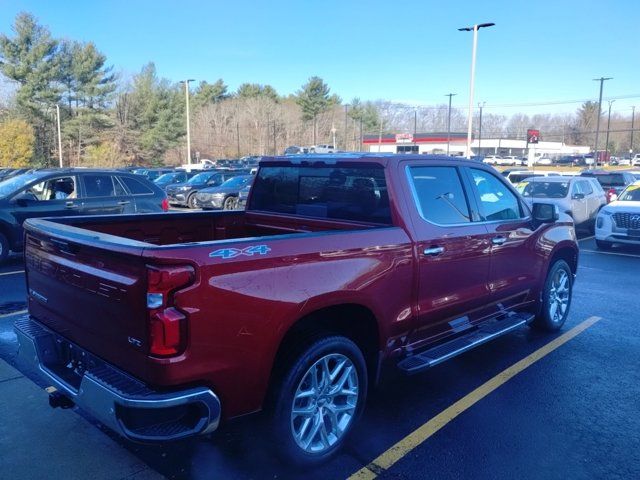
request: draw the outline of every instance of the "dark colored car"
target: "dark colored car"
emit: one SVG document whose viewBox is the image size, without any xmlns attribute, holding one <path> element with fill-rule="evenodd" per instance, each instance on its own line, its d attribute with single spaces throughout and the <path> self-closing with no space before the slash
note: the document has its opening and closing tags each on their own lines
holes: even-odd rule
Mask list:
<svg viewBox="0 0 640 480">
<path fill-rule="evenodd" d="M 170 185 L 174 184 L 183 183 L 187 181 L 198 173 L 197 171 L 192 172 L 180 171 L 171 171 L 173 172 L 166 173 L 155 179 L 154 183 L 164 190 Z"/>
<path fill-rule="evenodd" d="M 622 171 L 619 172 L 602 170 L 588 170 L 581 172 L 581 176 L 587 176 L 596 178 L 606 193 L 607 204 L 616 200 L 618 196 L 627 186 L 635 182 L 635 177 L 630 173 Z"/>
<path fill-rule="evenodd" d="M 47 385 L 54 385 L 51 405 L 77 405 L 126 438 L 146 442 L 160 442 L 214 432 L 220 423 L 266 408 L 274 440 L 268 443 L 281 455 L 298 464 L 316 464 L 338 453 L 363 411 L 370 386 L 377 383 L 382 366 L 406 374 L 418 373 L 526 325 L 549 331 L 561 330 L 569 314 L 579 251 L 571 218 L 549 203 L 534 203 L 530 209 L 509 182 L 491 167 L 472 161 L 442 156 L 338 154 L 324 162 L 313 156 L 263 159 L 251 191 L 247 210 L 30 220 L 25 225 L 29 315 L 16 322 L 20 361 L 27 369 L 47 373 Z M 459 363 L 479 361 L 476 355 Z"/>
<path fill-rule="evenodd" d="M 10 251 L 19 252 L 23 247 L 23 236 L 22 223 L 29 218 L 80 215 L 87 215 L 160 212 L 169 210 L 165 193 L 146 179 L 126 172 L 80 169 L 42 169 L 12 177 L 0 183 L 0 262 L 4 261 Z"/>
<path fill-rule="evenodd" d="M 140 168 L 132 171 L 132 173 L 139 175 L 145 176 L 148 180 L 153 181 L 163 175 L 175 171 L 171 168 Z"/>
<path fill-rule="evenodd" d="M 186 206 L 190 208 L 196 208 L 195 204 L 196 194 L 201 190 L 205 188 L 219 186 L 227 180 L 239 175 L 249 173 L 245 170 L 219 170 L 213 169 L 198 173 L 187 181 L 182 183 L 172 184 L 164 188 L 167 193 L 170 205 Z"/>
<path fill-rule="evenodd" d="M 197 208 L 208 209 L 214 209 L 233 210 L 237 209 L 238 198 L 240 190 L 251 183 L 255 177 L 252 175 L 240 175 L 229 179 L 217 187 L 211 187 L 203 189 L 196 194 L 195 205 Z"/>
</svg>

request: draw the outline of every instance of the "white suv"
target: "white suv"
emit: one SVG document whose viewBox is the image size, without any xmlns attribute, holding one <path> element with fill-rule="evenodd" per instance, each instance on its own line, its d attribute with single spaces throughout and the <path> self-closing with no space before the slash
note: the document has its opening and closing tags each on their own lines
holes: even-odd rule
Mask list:
<svg viewBox="0 0 640 480">
<path fill-rule="evenodd" d="M 631 166 L 640 166 L 640 153 L 636 154 L 635 154 L 631 160 Z"/>
<path fill-rule="evenodd" d="M 627 186 L 624 191 L 620 194 L 617 200 L 610 203 L 601 209 L 597 217 L 596 222 L 595 236 L 597 247 L 601 249 L 609 249 L 614 243 L 618 243 L 640 245 L 640 181 L 637 181 L 632 184 Z"/>
</svg>

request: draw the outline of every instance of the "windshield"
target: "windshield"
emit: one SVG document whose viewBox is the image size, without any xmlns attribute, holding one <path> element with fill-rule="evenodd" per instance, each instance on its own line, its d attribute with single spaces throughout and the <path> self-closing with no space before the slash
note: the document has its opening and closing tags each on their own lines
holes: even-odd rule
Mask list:
<svg viewBox="0 0 640 480">
<path fill-rule="evenodd" d="M 244 186 L 246 183 L 252 179 L 252 177 L 238 176 L 239 177 L 234 177 L 224 182 L 220 187 L 223 188 L 236 188 Z"/>
<path fill-rule="evenodd" d="M 155 181 L 155 183 L 170 183 L 176 179 L 180 174 L 178 173 L 166 173 L 158 177 Z"/>
<path fill-rule="evenodd" d="M 567 195 L 569 187 L 569 182 L 554 182 L 542 180 L 535 180 L 530 182 L 526 181 L 520 182 L 516 187 L 519 192 L 525 197 L 546 198 L 563 198 Z"/>
<path fill-rule="evenodd" d="M 204 183 L 205 183 L 210 179 L 217 174 L 210 172 L 206 173 L 200 173 L 191 178 L 187 183 L 191 184 Z"/>
<path fill-rule="evenodd" d="M 601 175 L 595 175 L 595 177 L 603 187 L 608 187 L 625 186 L 625 182 L 623 174 L 603 174 Z"/>
<path fill-rule="evenodd" d="M 5 197 L 12 194 L 16 192 L 28 184 L 38 179 L 41 176 L 34 174 L 23 174 L 12 177 L 0 182 L 0 197 Z"/>
<path fill-rule="evenodd" d="M 619 201 L 640 201 L 640 185 L 634 185 L 627 187 L 617 200 Z"/>
</svg>

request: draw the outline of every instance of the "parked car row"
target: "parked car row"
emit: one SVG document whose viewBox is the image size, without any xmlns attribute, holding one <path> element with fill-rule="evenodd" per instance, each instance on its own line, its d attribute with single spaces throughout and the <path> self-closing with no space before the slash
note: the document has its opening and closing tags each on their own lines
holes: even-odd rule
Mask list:
<svg viewBox="0 0 640 480">
<path fill-rule="evenodd" d="M 142 176 L 123 171 L 109 170 L 66 168 L 68 169 L 46 169 L 32 170 L 0 180 L 0 263 L 6 259 L 10 251 L 19 252 L 23 247 L 23 236 L 22 223 L 29 218 L 86 215 L 122 214 L 129 213 L 148 213 L 168 211 L 169 205 L 165 192 L 159 187 Z"/>
<path fill-rule="evenodd" d="M 233 170 L 229 169 L 212 169 L 201 172 L 182 182 L 169 184 L 164 187 L 171 205 L 193 208 L 215 208 L 231 210 L 236 208 L 239 190 L 254 177 L 250 174 L 250 170 L 244 169 Z M 239 177 L 246 178 L 247 182 L 243 183 L 238 181 L 234 182 L 229 181 Z M 216 201 L 211 201 L 215 195 Z"/>
</svg>

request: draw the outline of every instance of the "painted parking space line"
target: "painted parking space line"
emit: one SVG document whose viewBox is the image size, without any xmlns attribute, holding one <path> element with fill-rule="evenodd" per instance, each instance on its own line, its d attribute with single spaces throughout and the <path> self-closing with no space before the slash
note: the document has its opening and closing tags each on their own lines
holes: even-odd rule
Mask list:
<svg viewBox="0 0 640 480">
<path fill-rule="evenodd" d="M 608 252 L 596 250 L 582 249 L 580 249 L 580 253 L 584 253 L 599 254 L 606 255 L 621 256 L 635 258 L 640 258 L 640 255 L 636 254 L 623 253 L 615 252 Z"/>
<path fill-rule="evenodd" d="M 12 316 L 17 315 L 23 314 L 28 312 L 27 308 L 22 310 L 20 310 L 8 313 L 2 314 L 0 314 L 0 318 L 4 318 Z"/>
<path fill-rule="evenodd" d="M 578 239 L 578 243 L 579 242 L 590 240 L 595 238 L 595 236 L 593 235 L 590 236 Z"/>
<path fill-rule="evenodd" d="M 0 276 L 14 275 L 19 274 L 23 274 L 26 272 L 23 270 L 20 270 L 16 271 L 4 272 L 0 273 Z"/>
<path fill-rule="evenodd" d="M 570 330 L 558 337 L 498 374 L 447 408 L 405 437 L 380 455 L 369 464 L 350 476 L 347 480 L 371 480 L 383 473 L 462 413 L 468 409 L 512 378 L 533 364 L 598 322 L 602 317 L 593 316 L 588 318 Z"/>
</svg>

